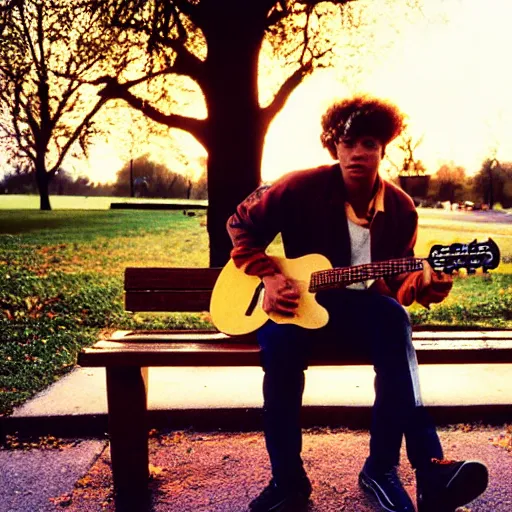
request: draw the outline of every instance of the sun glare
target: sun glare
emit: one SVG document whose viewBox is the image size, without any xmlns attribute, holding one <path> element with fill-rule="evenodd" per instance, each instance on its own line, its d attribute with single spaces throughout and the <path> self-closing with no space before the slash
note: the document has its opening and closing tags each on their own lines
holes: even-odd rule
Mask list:
<svg viewBox="0 0 512 512">
<path fill-rule="evenodd" d="M 393 44 L 372 60 L 372 66 L 365 68 L 357 89 L 393 100 L 408 116 L 412 134 L 424 138 L 416 153 L 426 165 L 428 173 L 435 173 L 442 163 L 452 161 L 465 167 L 468 175 L 478 171 L 482 161 L 494 151 L 503 160 L 512 160 L 512 104 L 509 92 L 512 74 L 507 64 L 507 49 L 512 47 L 512 33 L 508 27 L 512 14 L 512 4 L 495 0 L 483 3 L 467 0 L 430 2 L 430 11 L 436 3 L 445 14 L 432 20 L 428 15 L 400 29 Z M 298 88 L 271 127 L 267 136 L 263 165 L 263 179 L 271 181 L 288 170 L 301 168 L 329 161 L 329 156 L 319 143 L 320 118 L 327 105 L 335 99 L 350 93 L 350 77 L 344 76 L 338 68 L 318 72 Z M 376 26 L 375 44 L 379 44 L 379 30 L 388 33 L 388 26 Z"/>
</svg>

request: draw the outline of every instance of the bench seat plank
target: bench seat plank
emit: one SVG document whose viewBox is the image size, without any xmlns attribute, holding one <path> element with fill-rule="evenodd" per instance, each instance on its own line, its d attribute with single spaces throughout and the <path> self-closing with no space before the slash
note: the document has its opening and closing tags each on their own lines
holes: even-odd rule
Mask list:
<svg viewBox="0 0 512 512">
<path fill-rule="evenodd" d="M 85 349 L 80 355 L 78 363 L 83 366 L 107 367 L 112 366 L 259 366 L 259 347 L 254 344 L 233 344 L 190 342 L 167 342 L 161 343 L 150 341 L 143 343 L 112 341 L 100 341 L 90 348 Z"/>
<path fill-rule="evenodd" d="M 213 342 L 257 343 L 256 338 L 256 333 L 251 333 L 233 336 L 222 333 L 215 330 L 197 329 L 187 329 L 177 330 L 119 330 L 114 332 L 109 340 L 138 341 L 186 341 L 200 339 L 204 342 L 212 341 Z M 507 347 L 512 343 L 512 330 L 460 331 L 433 331 L 420 330 L 412 332 L 412 337 L 413 343 L 426 342 L 443 342 L 452 343 L 456 342 L 485 343 L 493 341 L 502 341 L 497 346 L 502 348 Z"/>
<path fill-rule="evenodd" d="M 421 330 L 413 331 L 412 336 L 413 340 L 418 339 L 426 339 L 430 340 L 441 339 L 488 340 L 507 340 L 512 341 L 512 330 L 479 330 L 475 329 L 471 330 L 442 330 L 440 327 L 437 331 Z"/>
<path fill-rule="evenodd" d="M 137 341 L 134 334 L 126 340 L 120 339 L 100 341 L 91 347 L 84 349 L 79 356 L 79 364 L 83 366 L 140 366 L 259 366 L 259 347 L 255 343 L 222 342 L 219 335 L 207 335 L 206 339 L 197 334 L 186 337 L 185 335 L 162 334 L 141 336 Z M 422 340 L 413 340 L 419 363 L 428 364 L 497 363 L 512 363 L 512 339 L 494 340 L 470 339 L 450 339 Z M 312 353 L 310 365 L 369 364 L 368 360 L 357 355 L 328 350 L 322 347 L 316 352 Z"/>
</svg>

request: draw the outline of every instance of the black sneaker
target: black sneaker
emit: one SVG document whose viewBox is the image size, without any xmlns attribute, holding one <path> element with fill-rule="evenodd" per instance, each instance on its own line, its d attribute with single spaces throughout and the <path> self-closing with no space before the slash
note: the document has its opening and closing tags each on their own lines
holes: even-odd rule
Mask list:
<svg viewBox="0 0 512 512">
<path fill-rule="evenodd" d="M 396 467 L 392 467 L 387 471 L 377 473 L 369 470 L 366 463 L 359 475 L 359 484 L 364 491 L 378 500 L 382 510 L 390 512 L 414 512 L 414 506 L 410 497 L 404 488 L 397 474 Z"/>
<path fill-rule="evenodd" d="M 454 512 L 456 508 L 466 504 L 472 501 L 485 491 L 488 484 L 488 471 L 485 465 L 476 461 L 457 461 L 434 459 L 427 466 L 416 469 L 417 487 L 417 496 L 418 512 Z"/>
<path fill-rule="evenodd" d="M 265 490 L 249 504 L 249 512 L 299 512 L 306 511 L 309 499 L 312 489 L 309 479 L 305 476 L 298 482 L 296 486 L 288 486 L 285 488 L 277 486 L 272 478 Z"/>
</svg>

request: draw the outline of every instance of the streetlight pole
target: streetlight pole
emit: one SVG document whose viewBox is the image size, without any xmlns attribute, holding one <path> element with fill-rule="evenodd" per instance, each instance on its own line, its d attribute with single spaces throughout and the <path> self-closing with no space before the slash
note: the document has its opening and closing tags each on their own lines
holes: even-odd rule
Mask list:
<svg viewBox="0 0 512 512">
<path fill-rule="evenodd" d="M 130 197 L 134 198 L 134 185 L 133 166 L 133 159 L 134 158 L 130 159 Z"/>
</svg>

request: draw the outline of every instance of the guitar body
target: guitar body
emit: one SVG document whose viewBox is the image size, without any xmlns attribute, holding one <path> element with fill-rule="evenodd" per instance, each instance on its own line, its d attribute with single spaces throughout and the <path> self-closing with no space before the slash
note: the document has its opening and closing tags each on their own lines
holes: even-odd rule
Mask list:
<svg viewBox="0 0 512 512">
<path fill-rule="evenodd" d="M 296 282 L 300 291 L 299 303 L 295 316 L 291 317 L 284 316 L 273 313 L 269 315 L 262 310 L 263 290 L 256 299 L 257 290 L 262 280 L 255 276 L 249 276 L 235 266 L 232 260 L 224 267 L 219 276 L 212 293 L 210 308 L 213 322 L 219 331 L 232 335 L 245 334 L 254 331 L 263 325 L 269 318 L 275 322 L 282 324 L 286 323 L 293 324 L 309 329 L 316 329 L 326 325 L 329 318 L 327 310 L 318 304 L 315 298 L 316 294 L 308 291 L 311 273 L 333 268 L 328 259 L 320 254 L 311 254 L 299 258 L 291 259 L 279 257 L 271 257 L 278 265 L 282 273 Z M 256 302 L 254 307 L 251 311 L 250 305 Z"/>
</svg>

